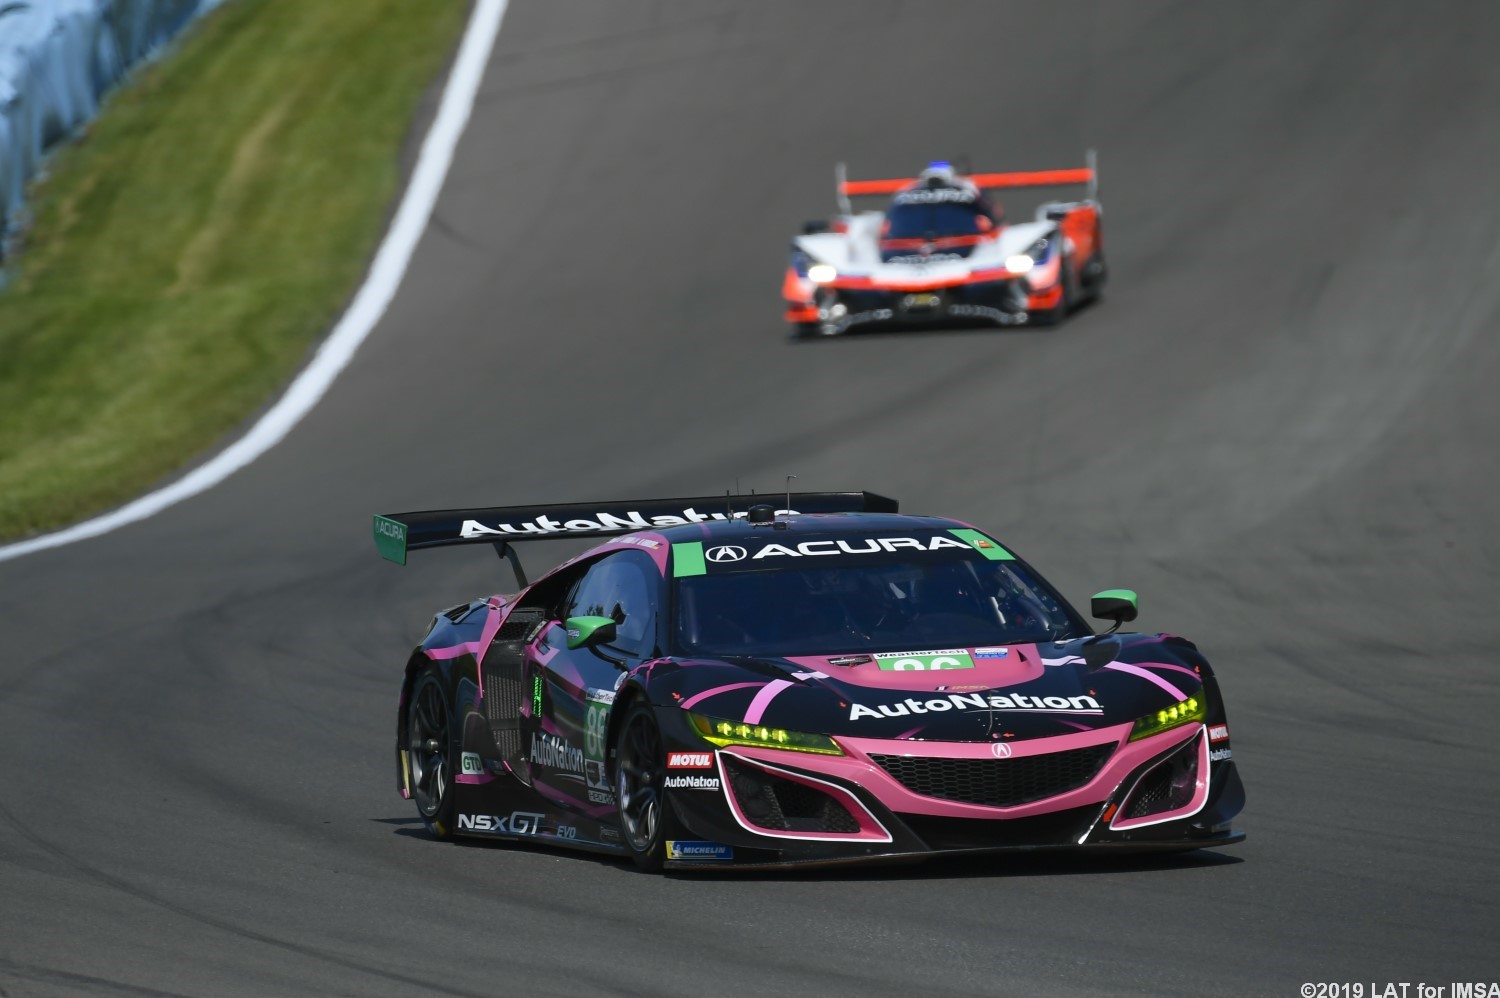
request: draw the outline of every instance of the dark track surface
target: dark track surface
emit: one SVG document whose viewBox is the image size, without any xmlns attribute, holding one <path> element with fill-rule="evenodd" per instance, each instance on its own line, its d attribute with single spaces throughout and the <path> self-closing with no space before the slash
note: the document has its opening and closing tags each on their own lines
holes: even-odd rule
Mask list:
<svg viewBox="0 0 1500 998">
<path fill-rule="evenodd" d="M 1496 581 L 1500 327 L 1498 5 L 1347 2 L 1014 4 L 514 4 L 434 223 L 392 311 L 323 404 L 274 452 L 207 495 L 110 536 L 0 565 L 0 988 L 7 994 L 745 994 L 1296 994 L 1300 982 L 1500 980 L 1498 624 L 1485 601 Z M 1191 635 L 1218 666 L 1249 798 L 1243 846 L 1168 860 L 1014 860 L 776 878 L 661 878 L 564 852 L 432 843 L 391 787 L 392 726 L 401 662 L 431 610 L 500 584 L 500 567 L 482 550 L 433 551 L 402 571 L 375 558 L 367 518 L 376 509 L 714 492 L 734 483 L 774 490 L 791 471 L 802 488 L 867 488 L 992 528 L 1080 600 L 1122 584 L 1142 591 L 1142 628 Z M 783 342 L 775 298 L 787 235 L 831 206 L 832 163 L 843 157 L 856 177 L 905 175 L 933 156 L 967 154 L 984 169 L 1073 167 L 1090 144 L 1100 149 L 1113 284 L 1107 300 L 1056 331 L 870 336 L 794 347 Z M 528 548 L 533 569 L 564 550 Z"/>
</svg>

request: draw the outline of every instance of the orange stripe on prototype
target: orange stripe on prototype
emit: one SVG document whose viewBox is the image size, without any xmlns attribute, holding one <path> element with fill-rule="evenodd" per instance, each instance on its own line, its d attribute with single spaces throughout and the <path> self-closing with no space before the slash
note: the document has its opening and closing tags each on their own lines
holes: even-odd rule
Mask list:
<svg viewBox="0 0 1500 998">
<path fill-rule="evenodd" d="M 1093 170 L 1086 168 L 1073 169 L 1008 173 L 980 174 L 973 175 L 969 179 L 980 187 L 990 188 L 1080 184 L 1086 184 L 1094 179 Z"/>
<path fill-rule="evenodd" d="M 966 178 L 982 188 L 1019 187 L 1076 184 L 1086 184 L 1094 179 L 1093 170 L 1086 168 L 1058 170 L 978 174 Z M 869 195 L 895 193 L 917 182 L 917 178 L 906 179 L 846 181 L 841 186 L 841 193 L 848 195 Z"/>
<path fill-rule="evenodd" d="M 846 181 L 841 186 L 842 193 L 849 195 L 876 194 L 894 193 L 917 181 L 915 177 L 906 179 L 853 181 Z"/>
</svg>

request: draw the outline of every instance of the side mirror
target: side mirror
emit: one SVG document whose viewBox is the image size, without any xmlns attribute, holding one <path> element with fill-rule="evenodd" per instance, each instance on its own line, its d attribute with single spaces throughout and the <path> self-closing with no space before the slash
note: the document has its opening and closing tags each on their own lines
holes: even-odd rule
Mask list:
<svg viewBox="0 0 1500 998">
<path fill-rule="evenodd" d="M 1114 630 L 1124 623 L 1135 620 L 1138 614 L 1138 596 L 1133 590 L 1115 589 L 1097 593 L 1091 599 L 1091 616 L 1097 619 L 1114 621 Z"/>
<path fill-rule="evenodd" d="M 608 643 L 616 639 L 617 633 L 617 624 L 611 617 L 594 616 L 568 617 L 564 624 L 567 635 L 567 646 L 570 650 Z"/>
</svg>

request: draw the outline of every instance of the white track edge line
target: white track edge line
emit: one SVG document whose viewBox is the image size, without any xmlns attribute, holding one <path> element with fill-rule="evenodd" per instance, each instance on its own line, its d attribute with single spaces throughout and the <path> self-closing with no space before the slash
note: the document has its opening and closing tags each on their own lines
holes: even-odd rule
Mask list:
<svg viewBox="0 0 1500 998">
<path fill-rule="evenodd" d="M 61 530 L 0 547 L 0 562 L 102 535 L 152 516 L 215 486 L 274 447 L 316 405 L 380 319 L 395 294 L 428 221 L 466 125 L 509 0 L 476 0 L 437 114 L 423 142 L 416 165 L 393 220 L 364 281 L 350 305 L 312 359 L 271 408 L 241 438 L 184 477 L 111 512 Z"/>
</svg>

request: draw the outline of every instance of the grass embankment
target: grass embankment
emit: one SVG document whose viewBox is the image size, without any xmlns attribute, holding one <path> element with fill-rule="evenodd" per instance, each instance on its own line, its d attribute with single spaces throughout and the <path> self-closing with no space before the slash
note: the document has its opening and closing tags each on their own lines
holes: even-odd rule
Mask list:
<svg viewBox="0 0 1500 998">
<path fill-rule="evenodd" d="M 354 289 L 374 248 L 399 181 L 398 153 L 422 94 L 446 61 L 465 22 L 467 5 L 458 2 L 233 0 L 192 28 L 174 53 L 136 75 L 83 136 L 53 157 L 47 180 L 31 193 L 35 220 L 0 297 L 0 537 L 10 538 L 56 527 L 128 500 L 206 450 L 281 387 Z"/>
</svg>

